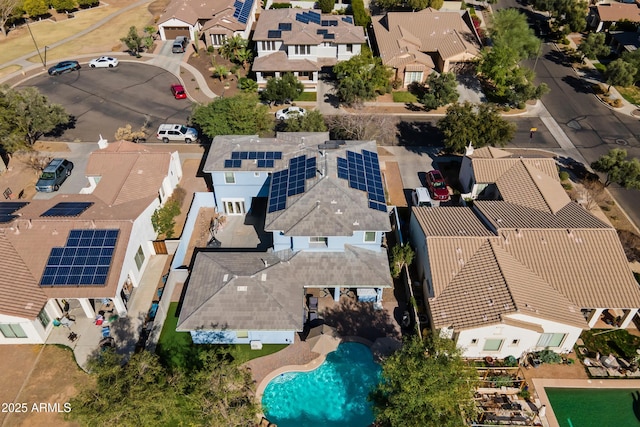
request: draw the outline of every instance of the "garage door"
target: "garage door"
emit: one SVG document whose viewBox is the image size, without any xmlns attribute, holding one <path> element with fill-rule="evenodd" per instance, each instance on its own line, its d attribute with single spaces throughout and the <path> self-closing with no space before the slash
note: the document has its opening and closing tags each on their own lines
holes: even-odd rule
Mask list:
<svg viewBox="0 0 640 427">
<path fill-rule="evenodd" d="M 164 27 L 165 37 L 168 40 L 172 40 L 176 38 L 178 36 L 184 36 L 188 38 L 186 39 L 190 39 L 189 27 Z"/>
</svg>

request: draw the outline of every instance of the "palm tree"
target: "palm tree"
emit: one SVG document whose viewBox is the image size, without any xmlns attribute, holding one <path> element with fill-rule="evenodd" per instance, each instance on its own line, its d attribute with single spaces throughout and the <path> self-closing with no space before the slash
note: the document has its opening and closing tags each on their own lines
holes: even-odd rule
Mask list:
<svg viewBox="0 0 640 427">
<path fill-rule="evenodd" d="M 246 47 L 242 47 L 237 51 L 236 56 L 236 60 L 240 62 L 241 62 L 243 69 L 245 69 L 245 71 L 248 64 L 249 64 L 253 57 L 253 52 L 249 49 Z"/>
<path fill-rule="evenodd" d="M 246 49 L 248 46 L 248 40 L 244 39 L 239 35 L 229 38 L 227 38 L 223 44 L 219 49 L 219 54 L 224 58 L 234 62 L 238 61 L 237 57 L 239 49 Z"/>
<path fill-rule="evenodd" d="M 229 71 L 224 65 L 218 65 L 214 67 L 213 72 L 213 76 L 215 77 L 219 77 L 221 82 L 222 82 L 224 78 L 228 75 Z"/>
</svg>

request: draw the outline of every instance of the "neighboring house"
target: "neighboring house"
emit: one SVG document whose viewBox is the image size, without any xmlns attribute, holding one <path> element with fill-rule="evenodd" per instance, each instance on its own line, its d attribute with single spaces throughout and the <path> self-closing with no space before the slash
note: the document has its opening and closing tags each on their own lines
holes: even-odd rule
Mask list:
<svg viewBox="0 0 640 427">
<path fill-rule="evenodd" d="M 472 207 L 413 208 L 410 224 L 411 241 L 416 251 L 416 263 L 433 328 L 445 336 L 452 337 L 463 348 L 465 357 L 519 357 L 529 352 L 548 348 L 560 353 L 571 351 L 581 332 L 594 326 L 606 309 L 620 313 L 621 328 L 628 326 L 640 306 L 640 293 L 615 230 L 569 200 L 559 182 L 555 182 L 541 169 L 528 165 L 526 161 L 547 159 L 518 159 L 509 167 L 505 167 L 504 158 L 483 157 L 491 150 L 481 149 L 475 152 L 471 165 L 475 172 L 476 165 L 497 171 L 494 200 L 475 200 Z"/>
<path fill-rule="evenodd" d="M 304 301 L 308 289 L 317 289 L 332 293 L 336 302 L 347 289 L 354 289 L 358 299 L 381 303 L 382 289 L 392 287 L 387 251 L 382 245 L 383 234 L 391 229 L 385 201 L 375 141 L 329 141 L 328 133 L 279 133 L 276 138 L 259 138 L 255 136 L 219 136 L 214 139 L 203 170 L 211 174 L 217 208 L 229 215 L 245 215 L 251 205 L 253 216 L 265 217 L 265 230 L 272 233 L 274 245 L 268 252 L 199 251 L 187 283 L 177 330 L 190 332 L 195 343 L 292 343 L 296 332 L 302 331 L 307 318 Z"/>
<path fill-rule="evenodd" d="M 269 78 L 280 77 L 286 73 L 292 73 L 308 88 L 315 89 L 318 81 L 318 72 L 325 66 L 332 66 L 341 61 L 347 60 L 361 52 L 361 45 L 366 42 L 363 27 L 354 26 L 352 16 L 323 14 L 318 10 L 284 9 L 270 9 L 262 12 L 252 38 L 256 45 L 257 53 L 252 69 L 255 73 L 259 86 L 264 87 Z"/>
<path fill-rule="evenodd" d="M 611 38 L 610 44 L 612 51 L 616 53 L 617 55 L 621 55 L 626 52 L 632 52 L 640 48 L 640 34 L 637 32 L 610 32 Z"/>
<path fill-rule="evenodd" d="M 3 267 L 7 274 L 0 278 L 0 344 L 44 343 L 53 326 L 51 320 L 62 315 L 63 300 L 77 299 L 88 318 L 95 318 L 95 300 L 109 299 L 119 314 L 124 315 L 127 311 L 127 300 L 133 288 L 138 286 L 149 257 L 154 254 L 152 242 L 156 236 L 151 223 L 151 215 L 170 195 L 182 176 L 178 153 L 151 153 L 134 143 L 118 142 L 110 144 L 106 149 L 91 154 L 87 166 L 90 185 L 83 194 L 57 195 L 51 199 L 0 203 L 0 244 L 3 254 Z"/>
<path fill-rule="evenodd" d="M 587 19 L 588 26 L 597 32 L 606 31 L 615 23 L 623 21 L 628 21 L 636 24 L 640 23 L 640 9 L 636 3 L 624 3 L 614 2 L 612 3 L 601 3 L 591 7 Z"/>
<path fill-rule="evenodd" d="M 222 45 L 226 39 L 238 35 L 247 40 L 255 22 L 259 4 L 256 0 L 216 0 L 205 2 L 193 0 L 173 0 L 162 13 L 158 22 L 159 33 L 162 40 L 169 40 L 174 39 L 178 36 L 187 36 L 190 40 L 203 39 L 205 44 L 217 47 Z"/>
<path fill-rule="evenodd" d="M 433 70 L 440 73 L 452 71 L 456 64 L 470 62 L 478 58 L 482 45 L 470 17 L 468 11 L 440 11 L 428 8 L 417 12 L 389 12 L 381 16 L 373 17 L 372 26 L 376 46 L 384 65 L 391 67 L 395 73 L 394 78 L 399 79 L 405 87 L 414 82 L 422 83 Z"/>
</svg>

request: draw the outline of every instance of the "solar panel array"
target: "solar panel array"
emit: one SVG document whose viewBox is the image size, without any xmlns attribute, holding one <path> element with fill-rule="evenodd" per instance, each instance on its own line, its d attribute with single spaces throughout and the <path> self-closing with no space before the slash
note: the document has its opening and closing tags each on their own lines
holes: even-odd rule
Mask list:
<svg viewBox="0 0 640 427">
<path fill-rule="evenodd" d="M 327 34 L 323 34 L 323 39 L 331 40 L 335 39 L 335 34 L 329 33 L 325 33 Z"/>
<path fill-rule="evenodd" d="M 274 38 L 278 39 L 281 38 L 281 30 L 269 30 L 268 33 L 267 37 L 270 39 L 274 39 Z"/>
<path fill-rule="evenodd" d="M 337 158 L 337 170 L 339 178 L 348 180 L 349 186 L 352 188 L 368 192 L 368 203 L 370 208 L 385 212 L 387 211 L 387 207 L 382 184 L 382 180 L 377 153 L 366 150 L 362 150 L 362 154 L 350 151 L 347 151 L 347 159 L 341 158 Z"/>
<path fill-rule="evenodd" d="M 338 21 L 336 20 L 322 20 L 321 22 L 321 26 L 327 27 L 328 26 L 336 26 L 338 25 Z"/>
<path fill-rule="evenodd" d="M 285 31 L 291 31 L 292 27 L 292 24 L 290 23 L 279 23 L 278 28 L 278 30 Z"/>
<path fill-rule="evenodd" d="M 60 202 L 39 216 L 44 217 L 75 217 L 79 215 L 93 205 L 93 202 Z"/>
<path fill-rule="evenodd" d="M 342 17 L 342 21 L 348 23 L 353 24 L 353 20 L 351 16 L 344 16 L 346 17 Z"/>
<path fill-rule="evenodd" d="M 13 213 L 25 206 L 29 204 L 29 202 L 0 202 L 0 223 L 7 223 L 11 221 L 19 215 L 13 215 Z"/>
<path fill-rule="evenodd" d="M 307 24 L 311 22 L 320 25 L 321 23 L 321 16 L 319 13 L 312 11 L 303 11 L 305 12 L 297 13 L 296 16 L 296 20 L 303 23 Z"/>
<path fill-rule="evenodd" d="M 236 0 L 234 3 L 235 10 L 233 16 L 235 18 L 241 23 L 246 24 L 248 20 L 249 15 L 251 11 L 254 0 L 246 0 L 243 2 Z"/>
<path fill-rule="evenodd" d="M 255 160 L 257 164 L 257 167 L 264 168 L 273 168 L 274 166 L 275 160 L 282 160 L 282 152 L 278 151 L 240 151 L 240 152 L 231 152 L 231 159 L 225 159 L 224 164 L 224 168 L 239 168 L 242 164 L 242 160 Z"/>
<path fill-rule="evenodd" d="M 40 286 L 86 286 L 105 285 L 107 279 L 119 232 L 117 229 L 109 230 L 76 229 L 71 230 L 65 246 L 52 248 L 40 282 Z"/>
<path fill-rule="evenodd" d="M 272 175 L 268 207 L 268 213 L 279 211 L 286 208 L 286 202 L 287 198 L 295 195 L 304 193 L 306 190 L 306 180 L 316 177 L 316 157 L 307 158 L 305 154 L 294 158 L 290 159 L 288 169 L 276 172 Z"/>
</svg>

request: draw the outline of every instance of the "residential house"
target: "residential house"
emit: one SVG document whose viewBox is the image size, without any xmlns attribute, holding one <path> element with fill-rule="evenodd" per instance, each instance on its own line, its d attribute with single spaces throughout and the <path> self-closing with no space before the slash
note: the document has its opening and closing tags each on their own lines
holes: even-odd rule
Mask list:
<svg viewBox="0 0 640 427">
<path fill-rule="evenodd" d="M 84 194 L 58 195 L 48 200 L 0 202 L 0 245 L 4 254 L 2 265 L 7 274 L 0 278 L 0 344 L 44 343 L 53 326 L 52 319 L 61 316 L 64 308 L 63 300 L 77 299 L 87 317 L 95 318 L 96 301 L 109 300 L 118 314 L 126 314 L 128 297 L 139 283 L 150 256 L 154 254 L 152 242 L 157 236 L 151 224 L 151 215 L 171 194 L 182 175 L 178 153 L 150 152 L 136 144 L 125 142 L 110 143 L 107 148 L 90 154 L 86 172 L 90 182 Z"/>
<path fill-rule="evenodd" d="M 620 314 L 620 327 L 628 327 L 640 306 L 640 293 L 615 230 L 592 215 L 567 197 L 559 182 L 553 182 L 542 167 L 538 169 L 521 159 L 505 168 L 504 157 L 490 158 L 489 149 L 480 149 L 470 158 L 475 177 L 476 160 L 483 167 L 500 171 L 491 200 L 475 200 L 472 207 L 413 208 L 410 226 L 412 244 L 415 248 L 418 274 L 423 283 L 423 291 L 432 327 L 443 335 L 455 339 L 466 357 L 519 357 L 529 352 L 548 348 L 561 353 L 571 351 L 582 330 L 592 328 L 606 310 Z"/>
<path fill-rule="evenodd" d="M 216 0 L 205 2 L 201 2 L 194 0 L 173 0 L 163 12 L 158 21 L 158 27 L 161 39 L 166 40 L 174 39 L 178 36 L 185 36 L 191 40 L 201 39 L 208 45 L 218 47 L 222 45 L 226 39 L 238 35 L 248 40 L 252 27 L 256 20 L 256 15 L 259 9 L 259 2 L 252 0 Z"/>
<path fill-rule="evenodd" d="M 430 8 L 416 12 L 389 12 L 381 16 L 373 17 L 372 24 L 375 45 L 384 64 L 392 68 L 395 73 L 395 78 L 400 80 L 405 87 L 414 82 L 422 83 L 433 70 L 439 73 L 453 71 L 457 64 L 462 64 L 477 59 L 482 45 L 468 11 L 440 11 Z"/>
<path fill-rule="evenodd" d="M 366 42 L 363 28 L 355 25 L 351 16 L 323 14 L 318 10 L 284 9 L 270 9 L 262 12 L 252 37 L 256 45 L 257 55 L 252 66 L 259 86 L 264 87 L 269 78 L 281 76 L 286 73 L 293 73 L 307 88 L 315 89 L 318 81 L 318 74 L 323 66 L 334 66 L 337 62 L 347 60 L 361 52 L 361 45 Z"/>
<path fill-rule="evenodd" d="M 309 314 L 305 310 L 305 296 L 310 288 L 322 290 L 338 301 L 342 294 L 354 292 L 361 301 L 381 302 L 382 289 L 392 287 L 386 248 L 382 247 L 383 234 L 391 229 L 385 201 L 375 141 L 329 141 L 328 133 L 279 133 L 276 138 L 260 138 L 256 136 L 219 136 L 214 139 L 203 170 L 211 174 L 217 208 L 228 215 L 251 215 L 265 218 L 264 230 L 273 234 L 273 246 L 268 252 L 215 250 L 198 252 L 188 279 L 177 330 L 190 332 L 195 343 L 292 343 L 296 332 L 302 331 Z"/>
<path fill-rule="evenodd" d="M 587 23 L 590 29 L 591 27 L 595 32 L 606 31 L 614 24 L 618 22 L 625 21 L 637 24 L 640 24 L 640 9 L 636 3 L 627 3 L 613 2 L 611 3 L 601 3 L 591 7 L 587 19 Z"/>
</svg>

